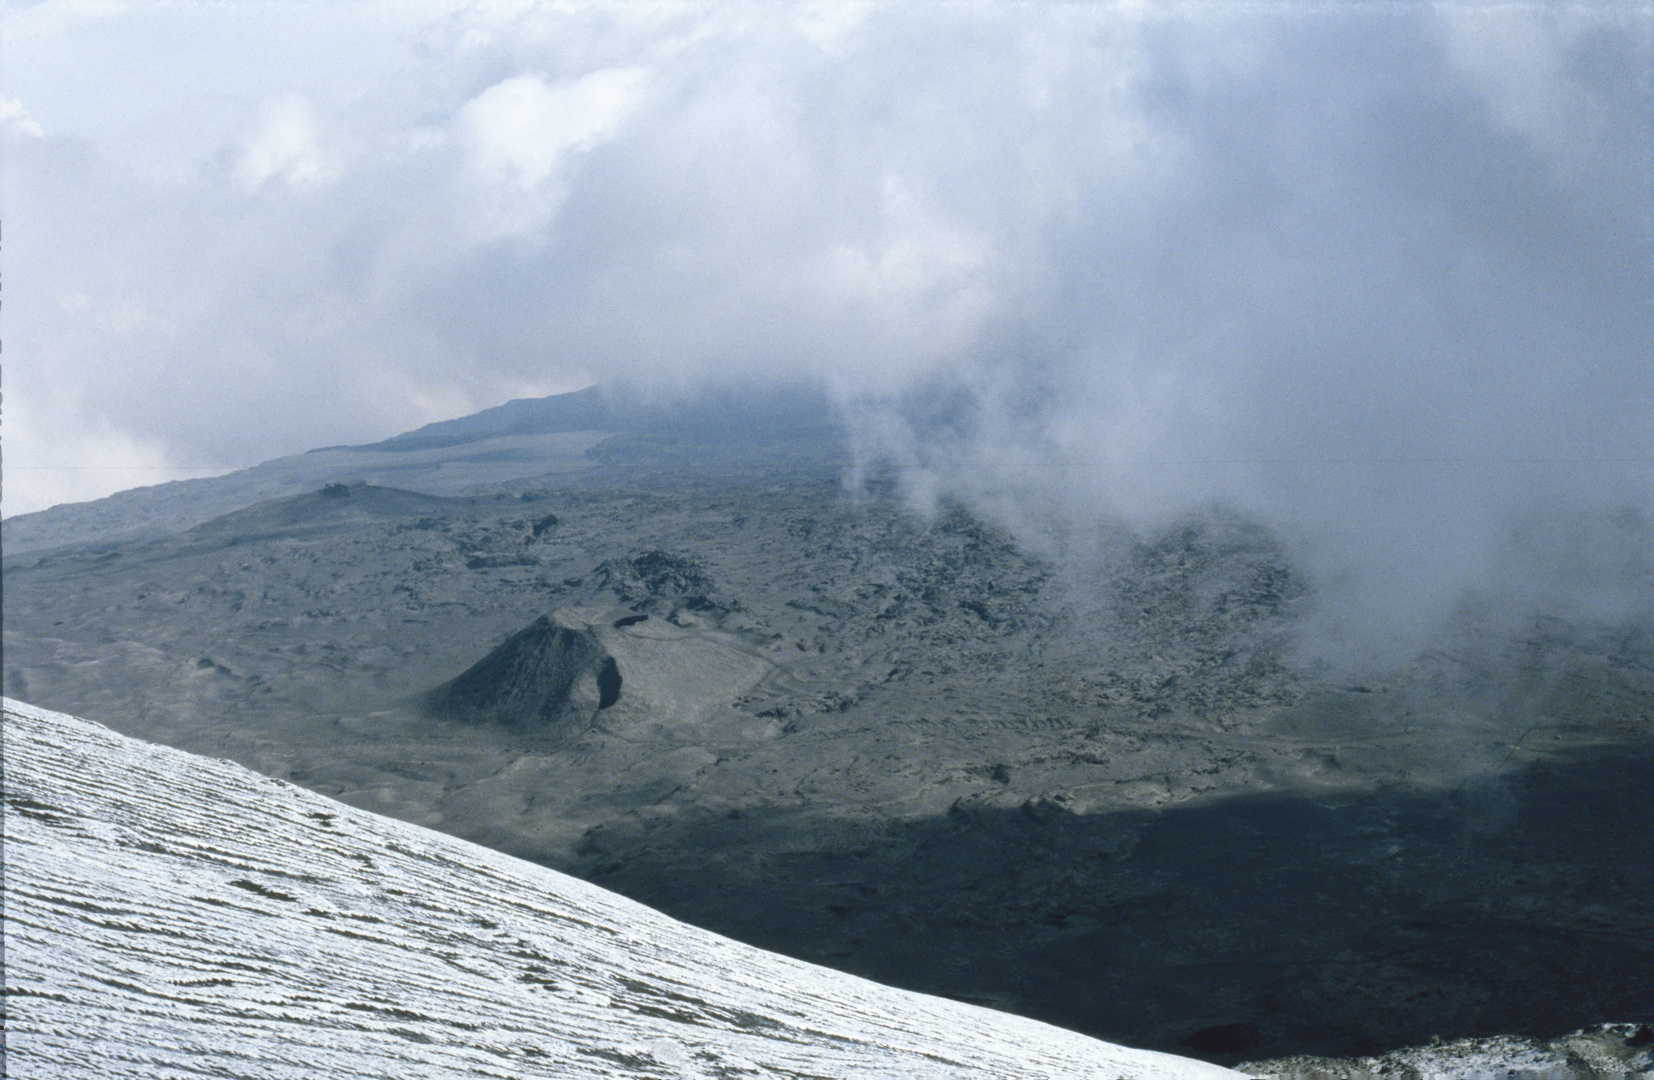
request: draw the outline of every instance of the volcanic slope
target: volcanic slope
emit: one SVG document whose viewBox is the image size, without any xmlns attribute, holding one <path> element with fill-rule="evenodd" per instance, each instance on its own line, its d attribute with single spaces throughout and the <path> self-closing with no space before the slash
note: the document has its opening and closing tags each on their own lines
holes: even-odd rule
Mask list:
<svg viewBox="0 0 1654 1080">
<path fill-rule="evenodd" d="M 103 499 L 5 518 L 4 546 L 11 555 L 72 544 L 107 545 L 164 537 L 265 500 L 310 493 L 328 484 L 371 484 L 441 495 L 461 494 L 526 477 L 542 477 L 560 485 L 597 471 L 602 464 L 626 461 L 705 469 L 735 465 L 751 473 L 844 464 L 841 430 L 826 403 L 817 395 L 790 393 L 734 396 L 714 393 L 678 406 L 654 404 L 615 389 L 594 387 L 574 393 L 511 401 L 466 417 L 434 423 L 373 444 L 321 448 L 217 476 L 132 489 Z"/>
<path fill-rule="evenodd" d="M 1239 1075 L 1203 1062 L 1115 1046 L 1002 1013 L 905 992 L 753 949 L 693 928 L 594 886 L 444 835 L 369 814 L 235 766 L 128 739 L 90 722 L 9 702 L 4 705 L 7 1071 L 16 1080 L 80 1077 L 171 1078 L 182 1074 L 264 1078 L 471 1077 L 752 1077 L 1213 1078 Z"/>
<path fill-rule="evenodd" d="M 760 424 L 745 443 L 670 425 L 604 435 L 577 459 L 513 457 L 510 474 L 463 472 L 524 434 L 517 414 L 442 429 L 412 449 L 331 450 L 307 489 L 193 518 L 160 489 L 145 528 L 174 513 L 172 532 L 132 541 L 75 542 L 85 521 L 137 499 L 31 516 L 36 543 L 61 519 L 63 543 L 5 552 L 6 693 L 257 771 L 589 879 L 716 932 L 891 983 L 997 1006 L 1120 1042 L 1236 1060 L 1294 1053 L 1372 1054 L 1439 1035 L 1552 1034 L 1606 1018 L 1654 1018 L 1654 857 L 1654 636 L 1646 624 L 1463 616 L 1407 664 L 1354 674 L 1294 661 L 1296 619 L 1316 595 L 1275 536 L 1238 517 L 1213 512 L 1144 536 L 1108 529 L 1014 537 L 956 505 L 919 515 L 877 482 L 849 492 L 822 439 Z M 427 454 L 395 481 L 368 468 Z"/>
</svg>

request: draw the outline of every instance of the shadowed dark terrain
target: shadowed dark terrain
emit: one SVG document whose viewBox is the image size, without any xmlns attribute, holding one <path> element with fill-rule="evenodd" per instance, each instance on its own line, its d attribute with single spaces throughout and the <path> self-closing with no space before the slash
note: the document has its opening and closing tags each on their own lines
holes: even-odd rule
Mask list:
<svg viewBox="0 0 1654 1080">
<path fill-rule="evenodd" d="M 1046 801 L 1015 809 L 971 809 L 885 828 L 832 827 L 778 812 L 596 831 L 581 851 L 580 875 L 709 928 L 876 979 L 1015 1011 L 1097 1035 L 1226 1061 L 1299 1053 L 1373 1054 L 1439 1037 L 1564 1032 L 1620 1014 L 1647 1016 L 1654 989 L 1654 866 L 1654 747 L 1560 754 L 1496 781 L 1439 796 L 1393 790 L 1321 797 L 1247 794 L 1150 811 L 1074 814 Z M 686 867 L 681 850 L 747 852 L 761 847 L 767 855 Z"/>
<path fill-rule="evenodd" d="M 1599 1020 L 1654 1021 L 1654 718 L 1654 635 L 1645 623 L 1503 618 L 1469 606 L 1409 663 L 1355 674 L 1299 660 L 1294 635 L 1314 589 L 1267 530 L 1218 511 L 1145 536 L 1119 531 L 1020 539 L 958 505 L 922 518 L 878 481 L 847 491 L 842 452 L 827 414 L 789 430 L 798 402 L 706 405 L 705 415 L 622 410 L 588 395 L 515 405 L 362 448 L 333 448 L 221 478 L 160 487 L 5 521 L 5 693 L 208 756 L 226 757 L 367 809 L 426 824 L 584 877 L 729 936 L 910 988 L 994 1005 L 1117 1041 L 1233 1062 L 1286 1053 L 1362 1054 L 1429 1039 L 1505 1032 L 1546 1036 Z"/>
</svg>

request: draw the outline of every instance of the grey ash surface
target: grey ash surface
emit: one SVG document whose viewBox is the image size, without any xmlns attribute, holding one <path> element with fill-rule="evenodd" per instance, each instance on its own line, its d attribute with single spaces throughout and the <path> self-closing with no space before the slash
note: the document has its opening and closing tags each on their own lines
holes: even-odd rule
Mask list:
<svg viewBox="0 0 1654 1080">
<path fill-rule="evenodd" d="M 1273 536 L 1220 514 L 1147 537 L 1051 535 L 1035 550 L 957 506 L 924 520 L 878 488 L 849 494 L 825 437 L 735 441 L 668 426 L 621 432 L 494 432 L 485 423 L 456 443 L 325 451 L 299 471 L 260 467 L 298 489 L 268 498 L 247 474 L 125 495 L 116 507 L 72 507 L 5 523 L 5 693 L 270 775 L 582 876 L 716 932 L 899 985 L 1012 1010 L 1112 1040 L 1231 1062 L 1297 1053 L 1371 1054 L 1440 1036 L 1551 1035 L 1604 1020 L 1654 1020 L 1654 640 L 1648 626 L 1459 621 L 1411 663 L 1354 677 L 1293 660 L 1294 618 L 1314 597 Z M 112 520 L 106 542 L 87 539 L 98 513 Z"/>
</svg>

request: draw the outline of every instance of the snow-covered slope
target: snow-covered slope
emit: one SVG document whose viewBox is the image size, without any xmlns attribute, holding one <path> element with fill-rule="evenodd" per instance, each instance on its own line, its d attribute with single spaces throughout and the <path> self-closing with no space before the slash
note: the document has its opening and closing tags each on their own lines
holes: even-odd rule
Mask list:
<svg viewBox="0 0 1654 1080">
<path fill-rule="evenodd" d="M 128 739 L 90 722 L 6 701 L 4 716 L 5 814 L 5 970 L 9 1075 L 14 1079 L 99 1077 L 420 1078 L 467 1077 L 867 1078 L 1214 1077 L 1239 1075 L 1201 1062 L 1114 1046 L 1011 1015 L 897 990 L 757 950 L 693 928 L 591 885 L 450 837 L 359 811 L 234 765 Z"/>
</svg>

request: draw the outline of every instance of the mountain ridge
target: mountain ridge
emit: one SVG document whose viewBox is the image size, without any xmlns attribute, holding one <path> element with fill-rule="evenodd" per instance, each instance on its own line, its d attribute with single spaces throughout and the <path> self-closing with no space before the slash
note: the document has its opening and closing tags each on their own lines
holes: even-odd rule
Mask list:
<svg viewBox="0 0 1654 1080">
<path fill-rule="evenodd" d="M 1533 1037 L 1651 1009 L 1646 897 L 1654 893 L 1654 626 L 1544 618 L 1509 624 L 1466 610 L 1408 664 L 1351 673 L 1294 657 L 1294 634 L 1314 587 L 1279 536 L 1235 514 L 1200 515 L 1145 534 L 1120 527 L 1028 538 L 946 501 L 928 516 L 877 484 L 849 490 L 819 430 L 759 424 L 744 443 L 687 423 L 631 431 L 494 434 L 436 449 L 322 451 L 199 484 L 188 500 L 163 487 L 46 514 L 36 549 L 19 549 L 6 522 L 5 693 L 265 773 L 581 877 L 747 943 L 916 990 L 996 1005 L 1115 1042 L 1210 1054 L 1225 1062 L 1292 1053 L 1365 1054 L 1429 1039 L 1509 1032 Z M 570 651 L 566 686 L 555 654 L 487 657 L 544 618 L 593 646 Z M 420 708 L 471 670 L 457 709 Z"/>
</svg>

